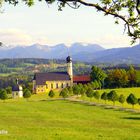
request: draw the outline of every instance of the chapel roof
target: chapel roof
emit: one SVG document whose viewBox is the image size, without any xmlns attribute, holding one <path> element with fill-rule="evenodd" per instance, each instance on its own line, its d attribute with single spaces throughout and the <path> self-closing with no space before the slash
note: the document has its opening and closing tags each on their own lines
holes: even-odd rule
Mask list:
<svg viewBox="0 0 140 140">
<path fill-rule="evenodd" d="M 36 84 L 39 85 L 44 85 L 46 81 L 65 81 L 70 80 L 70 77 L 67 72 L 50 72 L 48 73 L 36 73 L 34 77 L 34 80 L 36 80 Z"/>
</svg>

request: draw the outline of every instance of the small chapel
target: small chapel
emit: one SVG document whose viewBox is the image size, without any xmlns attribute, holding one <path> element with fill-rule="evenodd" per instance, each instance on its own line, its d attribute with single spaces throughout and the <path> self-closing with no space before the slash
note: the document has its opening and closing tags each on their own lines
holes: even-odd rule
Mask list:
<svg viewBox="0 0 140 140">
<path fill-rule="evenodd" d="M 85 84 L 89 82 L 90 82 L 90 76 L 88 75 L 75 75 L 74 77 L 73 72 L 72 63 L 72 59 L 69 55 L 66 59 L 67 67 L 67 71 L 65 72 L 57 72 L 41 73 L 35 73 L 33 81 L 33 92 L 37 94 L 40 93 L 44 93 L 50 90 L 57 89 L 62 89 L 68 87 L 73 86 L 73 84 L 78 84 L 80 83 Z"/>
</svg>

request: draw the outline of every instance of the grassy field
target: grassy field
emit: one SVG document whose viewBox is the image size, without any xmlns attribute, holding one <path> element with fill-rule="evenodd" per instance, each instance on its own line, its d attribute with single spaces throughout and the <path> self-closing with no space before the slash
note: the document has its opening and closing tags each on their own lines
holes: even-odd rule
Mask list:
<svg viewBox="0 0 140 140">
<path fill-rule="evenodd" d="M 34 95 L 27 101 L 24 99 L 10 99 L 5 102 L 0 101 L 0 140 L 140 140 L 140 113 L 121 111 L 118 109 L 106 109 L 105 107 L 93 106 L 76 102 L 69 101 L 63 100 L 57 100 L 51 101 L 47 100 L 48 96 L 45 94 L 41 94 L 39 95 Z M 140 88 L 129 88 L 125 89 L 116 89 L 117 93 L 127 95 L 132 92 L 138 97 L 140 97 Z M 7 131 L 7 134 L 2 134 L 2 131 Z M 132 107 L 125 103 L 125 107 Z M 101 93 L 105 90 L 101 90 L 99 92 Z M 58 98 L 58 90 L 56 96 Z M 135 108 L 140 108 L 140 105 Z M 93 101 L 97 102 L 94 98 Z M 110 101 L 108 104 L 112 104 Z M 121 105 L 118 102 L 117 105 Z M 87 100 L 89 99 L 83 97 Z"/>
<path fill-rule="evenodd" d="M 8 134 L 0 134 L 0 140 L 140 140 L 140 114 L 127 112 L 111 109 L 106 109 L 102 107 L 91 106 L 74 102 L 66 101 L 62 100 L 50 101 L 45 100 L 47 95 L 34 95 L 28 102 L 24 99 L 16 100 L 7 100 L 6 103 L 0 102 L 0 132 L 3 130 L 8 131 Z"/>
</svg>

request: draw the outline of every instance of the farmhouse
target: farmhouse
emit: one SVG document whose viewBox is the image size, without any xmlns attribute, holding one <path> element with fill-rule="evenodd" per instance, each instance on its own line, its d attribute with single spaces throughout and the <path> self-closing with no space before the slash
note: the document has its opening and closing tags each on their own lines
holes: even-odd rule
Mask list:
<svg viewBox="0 0 140 140">
<path fill-rule="evenodd" d="M 48 90 L 55 89 L 61 89 L 72 86 L 73 84 L 77 84 L 81 83 L 84 84 L 90 82 L 90 76 L 86 75 L 78 76 L 73 76 L 72 59 L 69 55 L 66 59 L 67 65 L 67 72 L 57 72 L 41 73 L 37 73 L 34 75 L 33 84 L 33 92 L 36 93 L 44 93 Z"/>
</svg>

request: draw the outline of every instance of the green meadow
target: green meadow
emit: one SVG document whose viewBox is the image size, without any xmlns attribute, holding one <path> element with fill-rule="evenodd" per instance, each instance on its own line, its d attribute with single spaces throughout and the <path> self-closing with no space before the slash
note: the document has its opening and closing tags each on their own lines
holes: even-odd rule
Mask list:
<svg viewBox="0 0 140 140">
<path fill-rule="evenodd" d="M 64 100 L 47 100 L 47 95 L 34 95 L 27 101 L 24 99 L 10 99 L 5 102 L 0 101 L 0 140 L 140 140 L 140 113 L 121 111 L 118 109 L 107 109 L 103 106 L 99 107 L 81 103 Z M 1 134 L 2 130 L 7 131 L 7 134 Z"/>
</svg>

